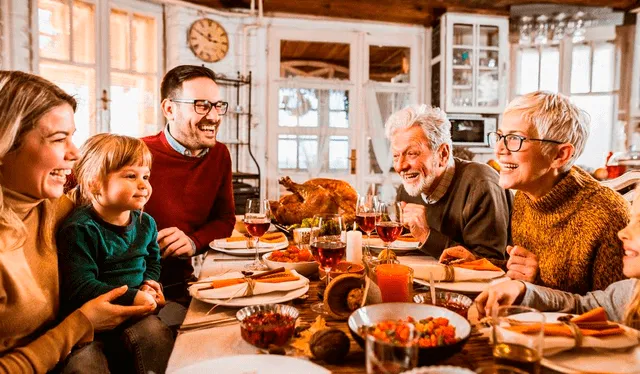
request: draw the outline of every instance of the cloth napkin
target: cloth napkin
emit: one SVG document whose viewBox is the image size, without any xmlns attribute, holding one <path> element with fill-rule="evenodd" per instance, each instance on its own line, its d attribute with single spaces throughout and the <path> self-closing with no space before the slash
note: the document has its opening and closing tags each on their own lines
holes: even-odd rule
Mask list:
<svg viewBox="0 0 640 374">
<path fill-rule="evenodd" d="M 399 262 L 414 269 L 414 277 L 420 279 L 429 280 L 430 273 L 433 274 L 434 281 L 445 281 L 447 278 L 447 271 L 445 265 L 439 263 L 435 261 L 417 261 L 414 259 L 405 259 L 402 257 L 398 257 Z M 475 266 L 484 270 L 479 270 L 469 269 L 457 266 L 453 266 L 453 270 L 454 282 L 471 281 L 486 282 L 504 275 L 504 271 L 496 267 L 497 270 L 488 270 L 488 268 L 479 265 Z"/>
<path fill-rule="evenodd" d="M 549 320 L 543 325 L 544 331 L 544 356 L 550 356 L 574 348 L 620 349 L 634 346 L 640 343 L 638 331 L 608 321 L 604 309 L 600 307 L 576 317 L 570 319 L 579 329 L 582 335 L 580 346 L 576 347 L 576 341 L 570 327 L 554 318 L 558 314 L 545 314 Z M 541 324 L 521 325 L 515 324 L 502 330 L 503 334 L 514 334 L 510 336 L 517 340 L 517 335 L 539 331 Z"/>
<path fill-rule="evenodd" d="M 418 248 L 420 243 L 416 240 L 402 239 L 398 239 L 390 244 L 390 248 L 403 248 L 401 249 L 410 248 Z M 372 236 L 368 243 L 371 247 L 384 247 L 385 245 L 383 241 L 378 237 Z"/>
<path fill-rule="evenodd" d="M 213 241 L 213 247 L 217 248 L 230 249 L 247 249 L 247 243 L 246 238 L 242 237 L 229 237 L 231 238 L 218 239 Z M 260 247 L 265 248 L 277 246 L 288 240 L 284 236 L 283 239 L 277 242 L 266 242 L 260 241 Z"/>
<path fill-rule="evenodd" d="M 287 241 L 286 237 L 283 233 L 279 232 L 274 232 L 276 233 L 267 233 L 261 237 L 259 238 L 260 242 L 269 243 L 281 243 Z"/>
<path fill-rule="evenodd" d="M 246 282 L 238 282 L 236 281 L 244 276 L 239 272 L 232 272 L 219 276 L 211 277 L 200 280 L 205 281 L 217 282 L 224 281 L 231 284 L 218 288 L 210 289 L 199 291 L 199 289 L 211 287 L 211 283 L 200 283 L 192 285 L 189 290 L 191 296 L 200 299 L 227 299 L 233 297 L 238 298 L 244 296 L 248 286 Z M 273 283 L 256 280 L 253 291 L 253 295 L 264 294 L 279 291 L 289 291 L 301 288 L 305 286 L 309 283 L 308 279 L 298 273 L 294 270 L 290 270 L 291 280 L 282 282 Z M 219 285 L 224 283 L 218 283 Z"/>
<path fill-rule="evenodd" d="M 455 264 L 452 264 L 452 266 L 457 268 L 473 270 L 482 271 L 502 271 L 501 269 L 493 264 L 485 258 L 482 259 Z"/>
</svg>

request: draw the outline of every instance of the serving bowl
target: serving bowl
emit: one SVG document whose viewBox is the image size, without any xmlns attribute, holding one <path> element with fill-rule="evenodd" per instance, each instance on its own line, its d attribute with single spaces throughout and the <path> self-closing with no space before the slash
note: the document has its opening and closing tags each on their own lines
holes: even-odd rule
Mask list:
<svg viewBox="0 0 640 374">
<path fill-rule="evenodd" d="M 300 274 L 305 276 L 309 276 L 313 274 L 318 271 L 318 263 L 314 261 L 298 262 L 286 262 L 272 261 L 270 258 L 273 252 L 270 252 L 263 255 L 262 258 L 269 268 L 270 269 L 274 269 L 278 268 L 283 267 L 287 270 L 296 270 Z"/>
<path fill-rule="evenodd" d="M 458 293 L 443 291 L 436 291 L 436 306 L 440 306 L 460 314 L 463 318 L 468 318 L 468 311 L 473 303 L 473 300 L 467 296 Z M 433 305 L 430 291 L 425 293 L 416 294 L 413 298 L 414 303 L 425 304 Z"/>
<path fill-rule="evenodd" d="M 422 304 L 410 303 L 384 303 L 382 304 L 369 305 L 356 310 L 350 316 L 348 320 L 348 325 L 352 336 L 357 343 L 364 349 L 365 339 L 361 332 L 364 327 L 371 326 L 383 321 L 403 319 L 411 317 L 417 320 L 423 319 L 429 317 L 443 317 L 448 319 L 450 324 L 455 326 L 457 342 L 449 345 L 433 347 L 419 347 L 419 366 L 431 365 L 448 358 L 461 350 L 469 337 L 471 331 L 471 327 L 469 323 L 465 318 L 454 312 L 442 307 Z"/>
<path fill-rule="evenodd" d="M 253 345 L 260 348 L 267 348 L 271 345 L 282 346 L 294 335 L 296 321 L 299 315 L 299 311 L 295 308 L 291 306 L 279 304 L 267 304 L 261 305 L 248 306 L 238 311 L 236 317 L 241 325 L 241 335 L 244 340 Z"/>
</svg>

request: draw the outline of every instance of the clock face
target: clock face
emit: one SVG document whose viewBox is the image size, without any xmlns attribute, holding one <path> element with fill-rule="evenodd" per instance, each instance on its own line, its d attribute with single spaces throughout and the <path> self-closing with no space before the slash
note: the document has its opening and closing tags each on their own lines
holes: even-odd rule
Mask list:
<svg viewBox="0 0 640 374">
<path fill-rule="evenodd" d="M 216 62 L 222 59 L 228 53 L 229 43 L 227 33 L 220 24 L 210 19 L 204 18 L 194 22 L 191 26 L 188 33 L 188 44 L 195 55 L 202 60 L 208 62 Z"/>
</svg>

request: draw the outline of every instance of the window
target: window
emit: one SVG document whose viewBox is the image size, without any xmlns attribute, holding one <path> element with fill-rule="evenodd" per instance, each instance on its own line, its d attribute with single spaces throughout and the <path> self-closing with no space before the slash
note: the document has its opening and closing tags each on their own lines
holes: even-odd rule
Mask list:
<svg viewBox="0 0 640 374">
<path fill-rule="evenodd" d="M 75 115 L 76 127 L 74 141 L 78 146 L 93 134 L 106 131 L 134 136 L 142 136 L 158 131 L 159 107 L 158 89 L 161 70 L 159 33 L 161 29 L 162 9 L 159 5 L 130 1 L 121 7 L 117 1 L 110 1 L 108 16 L 100 14 L 102 7 L 98 7 L 95 0 L 38 0 L 38 64 L 39 74 L 55 83 L 69 93 L 75 96 L 78 102 L 78 108 Z M 105 44 L 97 41 L 97 30 L 109 29 Z"/>
<path fill-rule="evenodd" d="M 615 43 L 608 41 L 591 41 L 582 43 L 527 47 L 517 46 L 515 56 L 515 86 L 512 91 L 516 96 L 539 90 L 559 92 L 569 96 L 576 105 L 587 112 L 591 116 L 590 134 L 581 157 L 576 161 L 577 165 L 594 169 L 604 165 L 607 153 L 611 150 L 613 128 L 617 114 L 618 83 L 616 73 L 618 61 L 618 54 Z M 562 51 L 571 55 L 570 64 L 563 64 L 560 57 Z M 562 74 L 570 78 L 564 86 L 560 78 Z"/>
</svg>

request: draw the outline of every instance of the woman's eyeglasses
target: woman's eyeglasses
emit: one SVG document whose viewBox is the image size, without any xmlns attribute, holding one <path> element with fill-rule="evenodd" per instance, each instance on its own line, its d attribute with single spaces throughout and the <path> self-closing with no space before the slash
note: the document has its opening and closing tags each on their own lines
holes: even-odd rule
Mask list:
<svg viewBox="0 0 640 374">
<path fill-rule="evenodd" d="M 565 142 L 547 139 L 542 139 L 530 138 L 523 136 L 515 134 L 502 134 L 495 132 L 491 132 L 487 134 L 489 145 L 493 147 L 501 140 L 503 140 L 505 147 L 511 152 L 518 152 L 521 148 L 524 141 L 533 141 L 548 142 L 556 144 L 564 144 Z"/>
<path fill-rule="evenodd" d="M 197 114 L 203 115 L 207 115 L 214 107 L 218 114 L 222 115 L 226 114 L 228 107 L 228 102 L 223 101 L 219 101 L 212 103 L 208 100 L 188 99 L 170 99 L 174 102 L 181 103 L 193 104 L 194 110 Z"/>
</svg>

